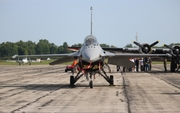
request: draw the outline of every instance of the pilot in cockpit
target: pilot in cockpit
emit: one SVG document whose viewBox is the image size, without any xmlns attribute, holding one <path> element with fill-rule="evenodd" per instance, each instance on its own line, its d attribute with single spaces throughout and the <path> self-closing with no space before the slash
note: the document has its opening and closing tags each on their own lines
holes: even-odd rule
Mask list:
<svg viewBox="0 0 180 113">
<path fill-rule="evenodd" d="M 97 43 L 96 39 L 92 37 L 88 37 L 87 39 L 86 37 L 85 44 L 86 46 L 91 45 L 92 45 L 96 46 L 97 44 Z"/>
</svg>

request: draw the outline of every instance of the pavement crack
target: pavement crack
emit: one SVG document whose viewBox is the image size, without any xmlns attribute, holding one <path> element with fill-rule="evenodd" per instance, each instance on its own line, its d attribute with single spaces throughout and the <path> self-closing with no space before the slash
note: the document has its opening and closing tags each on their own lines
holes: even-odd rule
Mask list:
<svg viewBox="0 0 180 113">
<path fill-rule="evenodd" d="M 42 96 L 33 101 L 26 104 L 12 111 L 10 112 L 12 113 L 16 113 L 14 112 L 19 111 L 24 108 L 36 102 L 45 97 L 49 95 L 50 93 L 47 94 Z"/>
<path fill-rule="evenodd" d="M 35 100 L 24 105 L 12 111 L 10 112 L 12 113 L 16 113 L 14 112 L 19 111 L 24 108 L 34 103 L 35 103 L 41 99 L 48 96 L 52 93 L 58 90 L 63 87 L 65 86 L 61 86 L 61 87 L 56 89 L 55 91 L 51 91 L 48 93 L 40 97 Z M 52 102 L 53 100 L 52 98 L 51 100 L 45 103 L 44 106 L 45 106 Z"/>
<path fill-rule="evenodd" d="M 43 107 L 48 105 L 55 100 L 52 99 L 42 105 L 40 106 Z"/>
<path fill-rule="evenodd" d="M 18 94 L 20 94 L 27 91 L 24 91 L 26 90 L 15 93 L 11 95 L 0 97 L 0 100 L 2 100 L 8 97 L 10 97 L 14 96 Z"/>
<path fill-rule="evenodd" d="M 127 107 L 128 113 L 131 113 L 130 105 L 130 101 L 128 96 L 128 92 L 126 86 L 126 82 L 124 76 L 122 76 L 123 82 L 123 87 L 124 91 L 123 92 L 126 99 Z"/>
</svg>

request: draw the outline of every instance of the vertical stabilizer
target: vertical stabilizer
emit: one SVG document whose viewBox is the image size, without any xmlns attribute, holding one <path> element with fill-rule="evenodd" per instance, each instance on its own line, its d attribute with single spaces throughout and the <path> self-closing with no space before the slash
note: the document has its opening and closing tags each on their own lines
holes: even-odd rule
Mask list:
<svg viewBox="0 0 180 113">
<path fill-rule="evenodd" d="M 93 11 L 92 5 L 90 9 L 91 11 L 91 29 L 90 33 L 92 36 L 92 9 Z"/>
</svg>

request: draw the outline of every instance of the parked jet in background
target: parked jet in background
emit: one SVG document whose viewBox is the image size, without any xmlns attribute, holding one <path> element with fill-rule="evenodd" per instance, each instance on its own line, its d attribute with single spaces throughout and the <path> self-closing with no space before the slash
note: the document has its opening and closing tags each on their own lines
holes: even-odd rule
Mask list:
<svg viewBox="0 0 180 113">
<path fill-rule="evenodd" d="M 62 57 L 55 61 L 50 63 L 50 65 L 60 64 L 61 63 L 69 61 L 73 61 L 74 56 L 75 57 L 79 59 L 78 64 L 77 64 L 79 68 L 77 73 L 75 76 L 74 74 L 70 76 L 70 85 L 72 86 L 84 75 L 88 78 L 90 78 L 89 83 L 90 88 L 93 88 L 93 85 L 92 76 L 96 74 L 97 73 L 101 75 L 110 85 L 114 85 L 114 82 L 113 75 L 108 76 L 103 67 L 104 66 L 106 62 L 105 59 L 108 58 L 108 62 L 109 64 L 118 65 L 126 67 L 134 67 L 134 62 L 133 64 L 130 60 L 129 62 L 129 58 L 140 57 L 150 57 L 169 56 L 169 54 L 141 54 L 117 53 L 109 52 L 103 49 L 98 42 L 95 36 L 92 35 L 92 7 L 91 10 L 91 28 L 90 35 L 87 36 L 84 40 L 83 46 L 79 49 L 72 53 L 68 54 L 51 54 L 31 55 L 14 55 L 13 58 L 20 57 Z M 111 49 L 108 50 L 111 51 Z"/>
<path fill-rule="evenodd" d="M 31 60 L 26 59 L 28 58 L 24 58 L 21 60 L 17 59 L 19 60 L 15 61 L 19 63 L 19 65 L 23 65 L 27 63 L 29 63 L 30 66 L 31 64 Z"/>
</svg>

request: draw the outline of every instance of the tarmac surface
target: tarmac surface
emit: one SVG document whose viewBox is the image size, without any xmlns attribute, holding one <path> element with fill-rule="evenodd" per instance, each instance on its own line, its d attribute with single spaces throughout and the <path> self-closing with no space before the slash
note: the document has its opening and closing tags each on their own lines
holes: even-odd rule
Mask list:
<svg viewBox="0 0 180 113">
<path fill-rule="evenodd" d="M 61 65 L 56 66 L 34 65 L 29 66 L 29 65 L 20 66 L 16 66 L 0 66 L 0 113 L 30 113 L 96 113 L 180 113 L 180 72 L 176 73 L 164 72 L 162 65 L 152 65 L 152 72 L 127 72 L 125 73 L 115 72 L 115 66 L 111 66 L 112 72 L 107 75 L 114 75 L 114 82 L 115 86 L 110 86 L 101 76 L 97 75 L 93 81 L 94 87 L 89 89 L 89 83 L 86 79 L 86 77 L 82 77 L 75 85 L 77 85 L 73 88 L 69 86 L 71 72 L 64 73 L 65 66 Z"/>
</svg>

